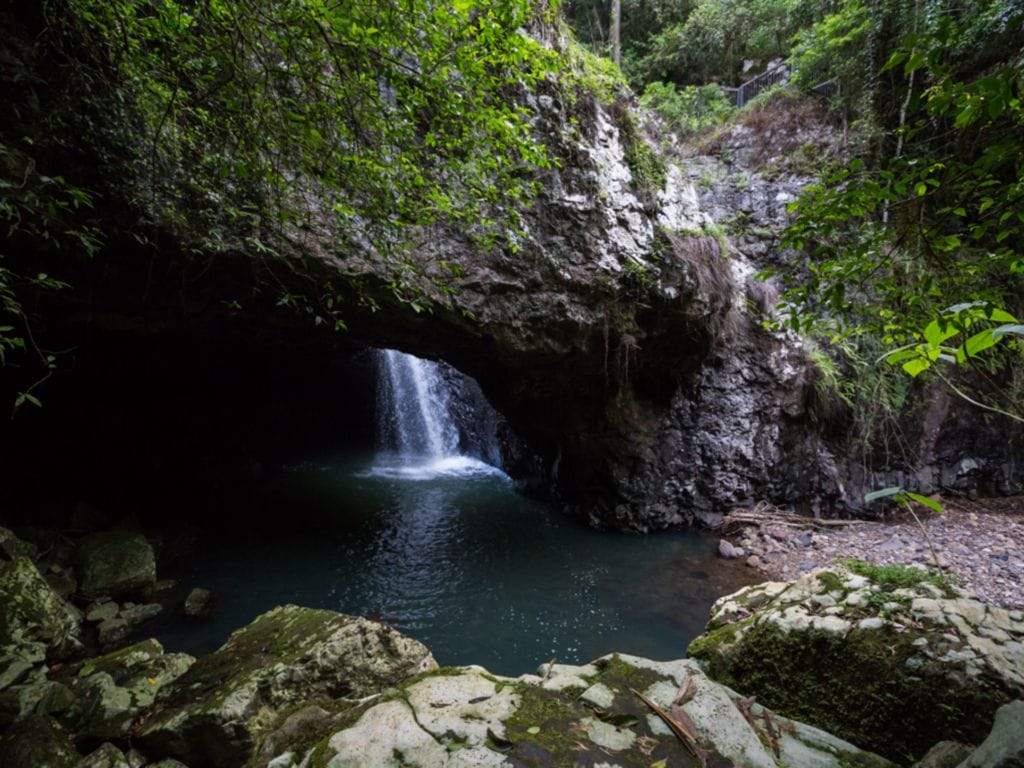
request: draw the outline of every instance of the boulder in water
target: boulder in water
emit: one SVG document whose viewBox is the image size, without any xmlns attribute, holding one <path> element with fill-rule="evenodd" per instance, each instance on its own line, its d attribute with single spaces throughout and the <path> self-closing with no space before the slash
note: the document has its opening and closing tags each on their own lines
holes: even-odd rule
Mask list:
<svg viewBox="0 0 1024 768">
<path fill-rule="evenodd" d="M 151 593 L 156 580 L 155 556 L 151 545 L 142 533 L 124 530 L 112 530 L 89 535 L 79 543 L 75 557 L 81 592 L 90 598 L 147 596 Z"/>
</svg>

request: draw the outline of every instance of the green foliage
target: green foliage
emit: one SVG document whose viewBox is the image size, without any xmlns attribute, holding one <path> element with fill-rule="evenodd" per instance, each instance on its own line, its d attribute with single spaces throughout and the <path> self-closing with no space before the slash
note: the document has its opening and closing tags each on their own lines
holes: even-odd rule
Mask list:
<svg viewBox="0 0 1024 768">
<path fill-rule="evenodd" d="M 900 564 L 878 565 L 855 559 L 842 561 L 853 573 L 866 577 L 886 591 L 904 588 L 911 588 L 923 583 L 928 583 L 946 587 L 947 580 L 941 573 L 934 571 L 926 571 L 922 569 Z"/>
<path fill-rule="evenodd" d="M 897 349 L 887 356 L 914 376 L 927 370 L 942 374 L 933 364 L 943 360 L 970 366 L 988 392 L 967 396 L 973 401 L 998 399 L 997 411 L 1020 414 L 1012 395 L 1001 391 L 997 374 L 1020 368 L 1024 359 L 1015 317 L 1020 315 L 1024 270 L 1024 164 L 1024 112 L 1020 97 L 1022 61 L 1019 55 L 988 68 L 984 76 L 966 79 L 959 73 L 971 63 L 957 58 L 959 31 L 947 15 L 932 28 L 907 37 L 886 58 L 881 75 L 896 76 L 903 93 L 895 141 L 875 163 L 859 159 L 811 188 L 791 208 L 796 220 L 783 236 L 787 245 L 810 252 L 809 271 L 786 295 L 789 325 L 836 340 L 868 334 Z M 1019 29 L 1024 13 L 1018 10 L 1016 24 Z"/>
<path fill-rule="evenodd" d="M 294 244 L 311 232 L 327 235 L 337 251 L 358 250 L 389 262 L 401 294 L 410 265 L 403 256 L 412 227 L 457 223 L 487 245 L 517 229 L 516 209 L 533 191 L 524 171 L 548 163 L 513 95 L 549 72 L 553 55 L 519 30 L 533 19 L 534 5 L 528 0 L 438 5 L 429 2 L 335 3 L 318 0 L 225 0 L 197 5 L 170 0 L 51 0 L 47 5 L 53 24 L 97 42 L 98 52 L 78 62 L 91 70 L 112 69 L 121 102 L 127 105 L 118 136 L 140 179 L 138 201 L 155 223 L 175 229 L 203 253 L 234 250 L 269 256 L 295 252 Z"/>
<path fill-rule="evenodd" d="M 673 83 L 652 82 L 647 85 L 640 99 L 641 105 L 645 108 L 655 111 L 666 123 L 670 129 L 683 136 L 691 136 L 706 132 L 725 121 L 734 113 L 735 109 L 725 92 L 717 85 L 695 86 L 685 86 L 677 90 Z"/>
<path fill-rule="evenodd" d="M 803 88 L 811 88 L 826 81 L 835 80 L 839 90 L 832 100 L 833 106 L 848 109 L 857 105 L 869 93 L 863 86 L 870 79 L 872 67 L 871 43 L 872 18 L 868 7 L 860 0 L 844 0 L 836 11 L 797 34 L 791 58 L 792 83 Z"/>
<path fill-rule="evenodd" d="M 796 30 L 813 18 L 816 4 L 802 0 L 697 0 L 688 14 L 678 22 L 648 28 L 647 36 L 631 62 L 627 57 L 627 71 L 632 82 L 638 85 L 658 81 L 697 85 L 713 81 L 738 83 L 742 78 L 744 60 L 750 59 L 763 64 L 772 58 L 788 56 L 790 39 Z"/>
<path fill-rule="evenodd" d="M 83 222 L 79 215 L 93 206 L 92 196 L 88 191 L 71 184 L 62 176 L 48 176 L 40 172 L 30 153 L 33 141 L 25 136 L 20 149 L 0 143 L 0 228 L 3 232 L 3 244 L 0 248 L 0 367 L 17 364 L 29 370 L 29 377 L 21 383 L 25 390 L 17 393 L 13 406 L 14 412 L 26 404 L 41 407 L 41 400 L 32 392 L 49 377 L 55 366 L 56 356 L 38 346 L 32 331 L 33 321 L 19 297 L 27 290 L 58 291 L 68 286 L 42 271 L 32 275 L 3 266 L 3 262 L 20 254 L 11 249 L 31 239 L 41 249 L 92 256 L 102 244 L 102 237 L 97 227 Z"/>
</svg>

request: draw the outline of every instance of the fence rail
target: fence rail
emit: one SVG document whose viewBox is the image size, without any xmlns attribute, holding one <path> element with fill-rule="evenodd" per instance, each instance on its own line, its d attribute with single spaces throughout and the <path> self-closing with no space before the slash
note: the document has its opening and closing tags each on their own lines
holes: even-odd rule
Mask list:
<svg viewBox="0 0 1024 768">
<path fill-rule="evenodd" d="M 740 108 L 760 93 L 776 85 L 788 82 L 790 71 L 789 64 L 784 62 L 754 77 L 735 88 L 723 88 L 735 106 Z"/>
</svg>

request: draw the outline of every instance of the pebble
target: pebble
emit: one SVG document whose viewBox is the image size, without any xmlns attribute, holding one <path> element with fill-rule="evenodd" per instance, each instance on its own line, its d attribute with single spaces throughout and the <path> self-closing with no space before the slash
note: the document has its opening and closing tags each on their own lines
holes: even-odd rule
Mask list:
<svg viewBox="0 0 1024 768">
<path fill-rule="evenodd" d="M 1024 496 L 972 501 L 965 499 L 942 500 L 945 512 L 922 520 L 939 560 L 939 566 L 962 587 L 989 603 L 1016 610 L 1024 609 L 1024 558 L 1018 553 L 1024 553 Z M 901 563 L 935 568 L 935 559 L 921 530 L 912 519 L 893 522 L 868 522 L 829 528 L 827 533 L 812 529 L 791 532 L 785 542 L 763 533 L 779 531 L 776 524 L 767 524 L 762 532 L 752 525 L 740 532 L 738 538 L 744 542 L 748 565 L 765 570 L 769 577 L 780 580 L 790 580 L 814 568 L 829 566 L 837 560 L 854 558 L 882 565 Z"/>
<path fill-rule="evenodd" d="M 720 540 L 718 549 L 720 556 L 730 559 L 744 557 L 746 553 L 743 548 L 734 545 L 726 539 Z"/>
</svg>

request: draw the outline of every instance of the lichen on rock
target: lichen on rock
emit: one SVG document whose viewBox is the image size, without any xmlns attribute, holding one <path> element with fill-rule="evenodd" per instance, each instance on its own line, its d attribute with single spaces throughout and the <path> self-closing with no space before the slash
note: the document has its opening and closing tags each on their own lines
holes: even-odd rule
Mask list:
<svg viewBox="0 0 1024 768">
<path fill-rule="evenodd" d="M 194 657 L 178 653 L 165 654 L 159 642 L 152 638 L 83 663 L 69 684 L 75 695 L 75 703 L 67 719 L 80 739 L 111 739 L 125 736 L 134 720 L 153 703 L 163 688 L 186 672 L 195 661 Z"/>
<path fill-rule="evenodd" d="M 887 761 L 811 727 L 774 715 L 707 678 L 693 661 L 658 662 L 626 655 L 610 655 L 584 666 L 545 664 L 534 674 L 512 679 L 494 676 L 479 667 L 439 670 L 402 685 L 383 697 L 365 702 L 348 714 L 348 723 L 326 736 L 312 749 L 290 749 L 280 754 L 280 765 L 319 768 L 372 765 L 376 768 L 461 768 L 471 766 L 596 766 L 648 768 L 653 765 L 698 766 L 703 755 L 707 765 L 730 765 L 761 768 L 811 766 L 823 768 L 853 765 L 887 767 Z M 666 711 L 678 704 L 693 726 L 697 747 L 691 752 L 638 695 L 638 691 Z M 593 695 L 580 694 L 581 683 Z"/>
<path fill-rule="evenodd" d="M 64 656 L 78 649 L 79 619 L 77 612 L 54 592 L 29 558 L 19 555 L 8 561 L 0 561 L 0 644 L 8 655 L 14 649 L 41 643 L 51 655 Z"/>
<path fill-rule="evenodd" d="M 168 696 L 159 701 L 135 734 L 138 742 L 155 754 L 174 756 L 197 768 L 244 764 L 254 754 L 260 736 L 285 708 L 319 698 L 336 700 L 356 699 L 379 692 L 417 673 L 437 667 L 426 646 L 374 621 L 332 612 L 287 605 L 269 611 L 234 633 L 218 651 L 201 659 L 168 688 Z"/>
<path fill-rule="evenodd" d="M 746 588 L 715 603 L 706 632 L 690 645 L 689 651 L 717 681 L 758 697 L 766 705 L 897 760 L 922 756 L 935 742 L 951 738 L 975 744 L 985 737 L 997 707 L 1024 694 L 1024 616 L 982 603 L 960 589 L 921 574 L 899 585 L 887 580 L 887 574 L 838 566 L 809 573 L 790 583 L 769 583 Z"/>
<path fill-rule="evenodd" d="M 124 530 L 113 530 L 91 534 L 79 542 L 75 557 L 81 592 L 88 597 L 104 597 L 139 596 L 148 597 L 156 580 L 155 556 L 151 545 L 142 533 Z"/>
</svg>

